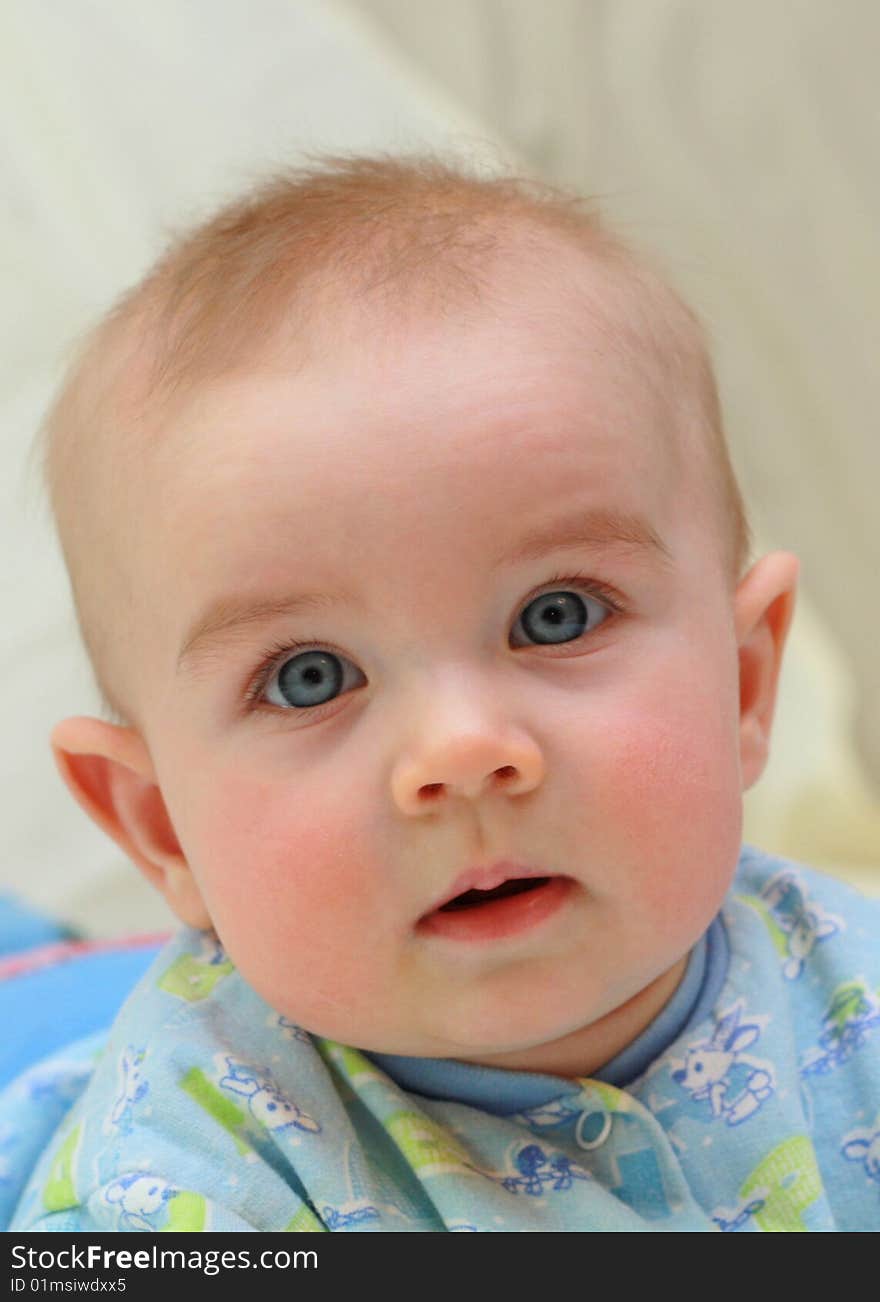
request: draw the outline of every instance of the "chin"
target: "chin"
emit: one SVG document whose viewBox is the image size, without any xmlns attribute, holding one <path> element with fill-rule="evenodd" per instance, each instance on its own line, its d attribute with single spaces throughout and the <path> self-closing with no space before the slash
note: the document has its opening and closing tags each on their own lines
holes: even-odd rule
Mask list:
<svg viewBox="0 0 880 1302">
<path fill-rule="evenodd" d="M 490 1033 L 475 1027 L 455 1036 L 452 1049 L 446 1056 L 485 1062 L 492 1058 L 503 1058 L 538 1053 L 541 1049 L 558 1043 L 588 1028 L 597 1019 L 582 1010 L 577 1013 L 549 1021 L 545 1013 L 540 1017 L 519 1018 L 516 1025 L 495 1026 Z"/>
</svg>

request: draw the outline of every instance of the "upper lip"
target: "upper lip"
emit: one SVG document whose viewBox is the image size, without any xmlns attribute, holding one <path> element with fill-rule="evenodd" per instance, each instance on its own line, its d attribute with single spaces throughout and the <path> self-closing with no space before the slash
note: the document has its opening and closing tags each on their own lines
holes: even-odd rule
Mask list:
<svg viewBox="0 0 880 1302">
<path fill-rule="evenodd" d="M 448 891 L 431 905 L 424 916 L 436 911 L 457 897 L 471 890 L 489 891 L 509 880 L 547 877 L 555 875 L 545 868 L 530 866 L 509 860 L 497 860 L 491 863 L 474 865 L 468 868 L 457 877 Z"/>
</svg>

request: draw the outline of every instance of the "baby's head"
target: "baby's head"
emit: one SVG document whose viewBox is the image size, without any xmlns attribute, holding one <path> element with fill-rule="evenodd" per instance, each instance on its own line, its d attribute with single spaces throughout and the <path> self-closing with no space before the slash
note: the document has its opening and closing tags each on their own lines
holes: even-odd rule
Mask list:
<svg viewBox="0 0 880 1302">
<path fill-rule="evenodd" d="M 573 201 L 509 180 L 474 179 L 434 163 L 355 160 L 279 179 L 183 239 L 95 332 L 49 417 L 47 476 L 86 643 L 113 720 L 67 719 L 52 734 L 58 765 L 77 799 L 160 889 L 183 922 L 214 928 L 244 977 L 277 1010 L 310 1030 L 363 1048 L 584 1074 L 615 1052 L 669 999 L 690 951 L 717 911 L 739 856 L 742 792 L 762 771 L 797 570 L 793 556 L 775 552 L 746 571 L 748 530 L 723 439 L 712 375 L 698 323 L 676 296 Z"/>
</svg>

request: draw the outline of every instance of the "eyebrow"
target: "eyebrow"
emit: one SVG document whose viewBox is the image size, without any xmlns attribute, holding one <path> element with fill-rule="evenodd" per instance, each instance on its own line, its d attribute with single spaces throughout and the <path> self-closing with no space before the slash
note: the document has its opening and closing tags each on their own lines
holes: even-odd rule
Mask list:
<svg viewBox="0 0 880 1302">
<path fill-rule="evenodd" d="M 667 546 L 648 522 L 633 514 L 601 508 L 595 508 L 569 514 L 547 526 L 534 530 L 518 541 L 512 551 L 499 558 L 493 569 L 497 569 L 503 564 L 515 564 L 540 558 L 549 552 L 560 550 L 606 550 L 610 548 L 635 557 L 652 558 L 665 565 L 671 564 L 673 557 Z"/>
<path fill-rule="evenodd" d="M 519 540 L 514 548 L 497 557 L 491 568 L 493 573 L 502 567 L 538 559 L 553 551 L 612 550 L 638 559 L 653 560 L 667 568 L 673 559 L 668 547 L 649 524 L 635 515 L 604 509 L 591 509 L 566 516 L 529 533 Z M 213 603 L 198 618 L 186 636 L 177 660 L 177 669 L 194 671 L 198 664 L 245 632 L 291 616 L 327 610 L 353 600 L 350 593 L 317 591 L 263 599 L 237 595 L 225 596 Z"/>
<path fill-rule="evenodd" d="M 193 625 L 183 644 L 177 660 L 177 672 L 185 668 L 194 671 L 197 665 L 250 629 L 264 626 L 285 617 L 317 611 L 327 610 L 344 602 L 347 596 L 340 592 L 337 597 L 324 591 L 263 599 L 237 596 L 223 597 L 208 608 Z"/>
</svg>

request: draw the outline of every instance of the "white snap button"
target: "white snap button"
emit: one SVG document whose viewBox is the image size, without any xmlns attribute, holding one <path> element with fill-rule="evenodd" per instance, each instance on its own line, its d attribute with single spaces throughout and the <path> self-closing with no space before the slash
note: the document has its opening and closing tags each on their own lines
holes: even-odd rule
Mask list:
<svg viewBox="0 0 880 1302">
<path fill-rule="evenodd" d="M 601 1146 L 607 1139 L 610 1133 L 612 1124 L 612 1117 L 610 1113 L 599 1110 L 581 1112 L 576 1126 L 575 1135 L 577 1144 L 584 1150 L 593 1150 Z"/>
</svg>

